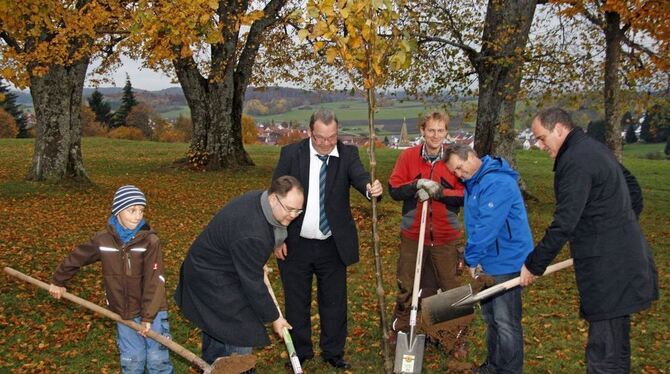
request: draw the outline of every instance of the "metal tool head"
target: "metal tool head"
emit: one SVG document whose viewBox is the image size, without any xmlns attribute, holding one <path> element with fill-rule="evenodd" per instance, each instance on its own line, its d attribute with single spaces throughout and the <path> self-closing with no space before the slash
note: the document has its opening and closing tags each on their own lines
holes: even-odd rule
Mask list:
<svg viewBox="0 0 670 374">
<path fill-rule="evenodd" d="M 421 373 L 425 346 L 425 335 L 415 335 L 411 342 L 409 336 L 403 332 L 399 332 L 397 335 L 397 339 L 394 366 L 394 373 L 402 373 L 406 374 L 413 373 Z"/>
<path fill-rule="evenodd" d="M 473 314 L 476 301 L 472 300 L 473 292 L 471 285 L 469 284 L 448 290 L 426 298 L 422 299 L 422 318 L 425 324 L 431 325 L 449 320 L 458 318 L 469 314 Z"/>
</svg>

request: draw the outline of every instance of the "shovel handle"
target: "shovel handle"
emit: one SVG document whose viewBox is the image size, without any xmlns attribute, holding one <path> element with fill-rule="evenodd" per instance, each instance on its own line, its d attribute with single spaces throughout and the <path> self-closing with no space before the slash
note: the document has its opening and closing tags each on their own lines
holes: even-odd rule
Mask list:
<svg viewBox="0 0 670 374">
<path fill-rule="evenodd" d="M 199 367 L 207 373 L 211 371 L 211 366 L 199 357 L 175 342 L 152 330 L 148 330 L 146 336 L 156 341 L 170 349 L 192 363 Z M 137 331 L 144 331 L 143 326 L 132 321 L 122 319 L 121 316 L 105 308 L 67 292 L 63 292 L 62 297 L 74 303 L 87 308 L 97 313 L 107 317 L 113 320 L 121 323 Z M 48 291 L 51 285 L 29 276 L 9 267 L 5 267 L 4 272 L 12 276 Z"/>
<path fill-rule="evenodd" d="M 474 295 L 470 301 L 479 301 L 487 298 L 500 292 L 519 286 L 520 282 L 520 276 L 509 280 L 486 289 Z M 573 265 L 573 259 L 571 258 L 561 262 L 548 266 L 542 276 L 553 273 L 560 270 L 564 269 Z"/>
<path fill-rule="evenodd" d="M 288 353 L 289 358 L 294 374 L 303 374 L 302 368 L 289 332 L 288 328 L 284 327 L 283 330 L 283 339 L 285 343 Z M 272 287 L 269 280 L 268 273 L 271 269 L 267 268 L 267 270 L 264 269 L 264 282 L 276 307 L 280 317 L 284 318 L 275 295 Z"/>
</svg>

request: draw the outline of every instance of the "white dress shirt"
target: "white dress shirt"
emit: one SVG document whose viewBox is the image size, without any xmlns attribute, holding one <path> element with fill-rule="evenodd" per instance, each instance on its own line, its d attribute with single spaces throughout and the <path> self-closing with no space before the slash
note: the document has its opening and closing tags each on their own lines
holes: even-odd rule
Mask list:
<svg viewBox="0 0 670 374">
<path fill-rule="evenodd" d="M 309 188 L 307 192 L 307 202 L 304 214 L 304 218 L 300 232 L 300 236 L 304 238 L 322 240 L 332 236 L 331 231 L 326 235 L 322 234 L 319 228 L 320 214 L 320 206 L 319 202 L 320 192 L 320 170 L 323 163 L 316 155 L 319 155 L 313 146 L 311 137 L 310 140 Z M 340 157 L 336 146 L 328 155 L 328 162 L 331 157 Z"/>
</svg>

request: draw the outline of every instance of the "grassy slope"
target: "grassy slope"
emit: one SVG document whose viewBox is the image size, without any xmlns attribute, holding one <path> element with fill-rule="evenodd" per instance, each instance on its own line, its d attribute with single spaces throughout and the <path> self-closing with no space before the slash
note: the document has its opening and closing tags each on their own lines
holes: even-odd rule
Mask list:
<svg viewBox="0 0 670 374">
<path fill-rule="evenodd" d="M 85 167 L 96 185 L 88 188 L 39 184 L 22 180 L 29 166 L 33 146 L 30 140 L 0 140 L 0 265 L 13 267 L 43 280 L 48 280 L 54 268 L 76 243 L 84 241 L 106 221 L 113 191 L 121 184 L 133 183 L 143 188 L 149 197 L 148 219 L 160 233 L 165 261 L 169 293 L 175 288 L 180 263 L 192 241 L 215 212 L 231 198 L 248 190 L 266 187 L 278 154 L 279 147 L 254 146 L 247 148 L 258 166 L 249 169 L 211 173 L 197 173 L 173 168 L 170 162 L 186 153 L 187 145 L 86 138 L 83 144 Z M 30 286 L 0 276 L 0 368 L 25 372 L 65 372 L 69 373 L 118 371 L 114 324 L 70 303 L 56 301 Z M 569 270 L 541 280 L 524 293 L 524 318 L 526 349 L 526 372 L 584 373 L 583 354 L 587 325 L 577 317 L 577 300 L 573 272 Z M 360 373 L 380 371 L 378 328 L 369 224 L 369 204 L 355 192 L 353 196 L 355 217 L 360 229 L 361 263 L 349 268 L 349 305 L 350 319 L 347 355 Z M 644 190 L 645 204 L 642 223 L 648 240 L 655 250 L 661 288 L 666 288 L 670 282 L 666 269 L 670 266 L 670 231 L 668 227 L 670 206 L 670 162 L 627 157 L 624 163 L 638 178 Z M 667 372 L 670 329 L 667 324 L 670 307 L 663 297 L 650 311 L 634 316 L 632 334 L 633 372 L 652 372 L 653 367 Z M 538 201 L 529 203 L 530 220 L 537 241 L 550 221 L 553 207 L 551 160 L 538 150 L 518 154 L 521 172 Z M 387 310 L 391 312 L 395 283 L 394 278 L 400 205 L 387 197 L 378 205 Z M 100 265 L 96 264 L 82 270 L 69 286 L 72 292 L 99 304 L 104 303 L 100 277 Z M 174 303 L 170 300 L 173 340 L 198 353 L 199 335 L 180 315 Z M 283 345 L 276 343 L 258 351 L 260 373 L 283 372 Z M 472 362 L 480 362 L 484 357 L 482 320 L 477 317 L 470 343 Z M 425 373 L 445 372 L 447 357 L 433 347 L 426 350 Z M 383 149 L 378 151 L 378 177 L 384 182 L 387 178 L 399 151 Z M 327 367 L 314 360 L 306 365 L 307 372 L 328 372 Z M 172 355 L 178 373 L 188 372 L 187 362 Z M 653 146 L 637 145 L 626 149 L 643 155 Z M 276 272 L 272 277 L 280 302 L 283 298 Z M 360 151 L 366 163 L 365 150 Z M 568 256 L 565 249 L 560 256 Z"/>
</svg>

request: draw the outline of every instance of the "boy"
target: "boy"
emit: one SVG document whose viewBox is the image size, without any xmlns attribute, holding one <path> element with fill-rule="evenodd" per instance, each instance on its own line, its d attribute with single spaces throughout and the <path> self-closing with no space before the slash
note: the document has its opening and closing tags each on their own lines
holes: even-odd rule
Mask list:
<svg viewBox="0 0 670 374">
<path fill-rule="evenodd" d="M 121 323 L 117 323 L 117 343 L 120 353 L 121 368 L 123 373 L 144 373 L 145 365 L 150 373 L 173 373 L 168 350 L 157 342 L 144 336 L 150 329 L 169 337 L 169 329 L 162 258 L 158 236 L 143 219 L 144 211 L 147 204 L 145 196 L 140 189 L 131 185 L 124 185 L 116 191 L 112 205 L 112 214 L 109 218 L 107 228 L 95 234 L 88 243 L 79 245 L 61 262 L 53 276 L 49 291 L 52 296 L 59 299 L 66 290 L 65 285 L 79 270 L 82 266 L 101 261 L 107 305 L 110 310 L 118 314 L 124 319 L 133 321 L 143 326 L 144 330 L 139 333 Z"/>
</svg>

